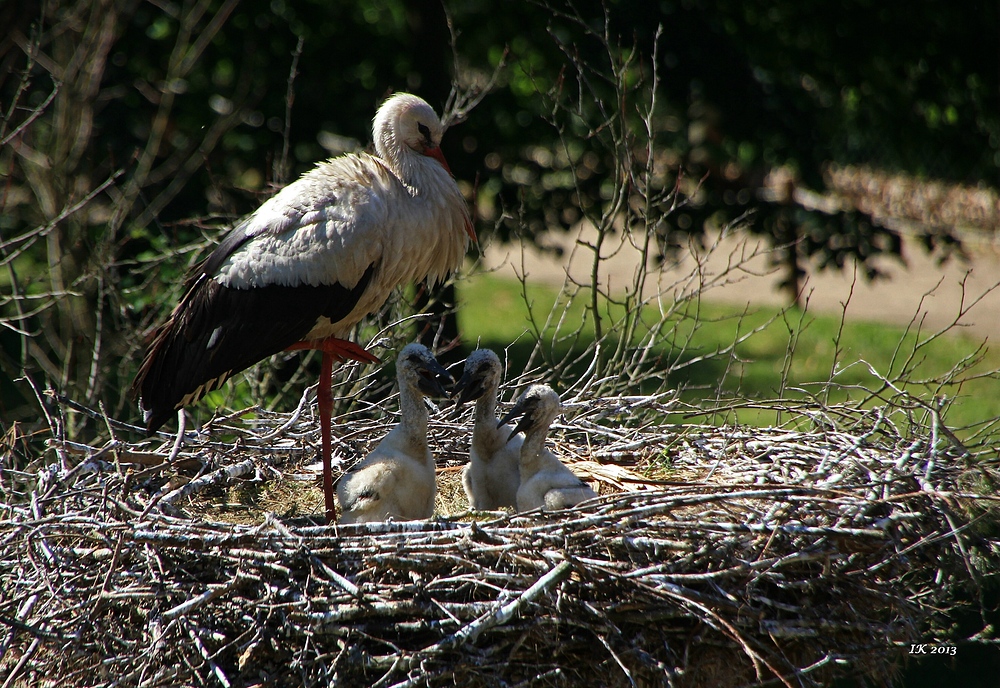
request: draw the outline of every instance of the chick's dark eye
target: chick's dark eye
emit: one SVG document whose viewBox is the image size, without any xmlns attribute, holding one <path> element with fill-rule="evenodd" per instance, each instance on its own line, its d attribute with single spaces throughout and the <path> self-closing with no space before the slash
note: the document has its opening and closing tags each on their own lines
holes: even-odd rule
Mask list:
<svg viewBox="0 0 1000 688">
<path fill-rule="evenodd" d="M 431 136 L 429 128 L 423 123 L 418 123 L 418 131 L 425 139 L 430 140 Z"/>
</svg>

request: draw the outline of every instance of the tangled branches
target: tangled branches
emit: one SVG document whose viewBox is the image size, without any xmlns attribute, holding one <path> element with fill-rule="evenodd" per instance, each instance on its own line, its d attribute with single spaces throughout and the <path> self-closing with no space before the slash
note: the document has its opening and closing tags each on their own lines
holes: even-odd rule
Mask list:
<svg viewBox="0 0 1000 688">
<path fill-rule="evenodd" d="M 202 475 L 182 486 L 159 470 L 137 466 L 155 455 L 121 443 L 68 469 L 51 464 L 30 475 L 5 472 L 0 513 L 0 667 L 9 678 L 74 685 L 329 685 L 676 685 L 819 685 L 843 673 L 889 676 L 910 643 L 944 637 L 949 611 L 963 605 L 1000 554 L 987 526 L 995 522 L 992 466 L 974 464 L 921 438 L 864 437 L 842 432 L 597 426 L 585 412 L 576 426 L 593 429 L 558 438 L 563 455 L 587 455 L 602 466 L 626 463 L 652 477 L 632 491 L 603 488 L 601 499 L 566 512 L 461 515 L 422 522 L 326 526 L 268 513 L 249 526 L 194 518 L 185 512 L 213 486 L 248 480 L 275 481 L 303 458 L 292 447 L 298 426 L 288 418 L 282 436 L 266 442 L 290 449 L 284 460 L 251 439 L 231 445 L 207 435 L 173 461 L 199 464 Z M 466 429 L 439 419 L 433 427 L 443 465 L 459 460 Z M 355 433 L 360 446 L 377 439 L 374 427 Z"/>
</svg>

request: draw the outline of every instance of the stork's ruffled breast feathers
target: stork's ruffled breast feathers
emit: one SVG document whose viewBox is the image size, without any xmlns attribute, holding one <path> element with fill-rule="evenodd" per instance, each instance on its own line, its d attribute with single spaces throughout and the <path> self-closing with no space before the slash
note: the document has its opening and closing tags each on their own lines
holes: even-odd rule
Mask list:
<svg viewBox="0 0 1000 688">
<path fill-rule="evenodd" d="M 460 266 L 473 234 L 467 204 L 438 150 L 442 130 L 440 121 L 425 101 L 405 93 L 390 98 L 379 110 L 372 129 L 379 157 L 366 154 L 347 155 L 323 162 L 275 195 L 233 231 L 237 236 L 222 242 L 218 251 L 231 250 L 214 266 L 213 277 L 227 287 L 243 289 L 277 285 L 287 286 L 340 284 L 352 289 L 374 264 L 376 274 L 342 329 L 351 327 L 370 311 L 378 309 L 396 286 L 425 279 L 436 283 Z"/>
</svg>

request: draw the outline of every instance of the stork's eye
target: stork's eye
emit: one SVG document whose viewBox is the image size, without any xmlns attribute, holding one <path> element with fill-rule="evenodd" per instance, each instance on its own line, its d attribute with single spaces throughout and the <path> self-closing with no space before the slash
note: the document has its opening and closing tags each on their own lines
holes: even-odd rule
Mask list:
<svg viewBox="0 0 1000 688">
<path fill-rule="evenodd" d="M 429 129 L 426 125 L 422 123 L 418 123 L 418 131 L 428 142 L 431 138 L 431 134 Z"/>
</svg>

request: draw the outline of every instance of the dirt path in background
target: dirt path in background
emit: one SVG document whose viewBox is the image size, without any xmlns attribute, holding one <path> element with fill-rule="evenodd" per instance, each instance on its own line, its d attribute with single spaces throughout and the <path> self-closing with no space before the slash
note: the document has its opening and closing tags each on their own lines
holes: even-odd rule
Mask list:
<svg viewBox="0 0 1000 688">
<path fill-rule="evenodd" d="M 923 332 L 936 331 L 950 326 L 965 308 L 969 311 L 957 321 L 963 333 L 977 339 L 1000 340 L 1000 251 L 1000 245 L 972 237 L 965 242 L 970 262 L 953 259 L 941 266 L 912 239 L 904 239 L 903 253 L 906 265 L 886 258 L 877 263 L 888 277 L 871 283 L 850 268 L 842 272 L 811 270 L 804 292 L 810 312 L 839 315 L 846 309 L 848 319 L 889 323 L 904 326 L 920 316 L 924 318 Z M 717 279 L 729 269 L 726 279 L 704 291 L 706 300 L 741 305 L 785 305 L 788 297 L 776 288 L 782 276 L 769 267 L 765 244 L 741 235 L 721 239 L 708 252 L 695 254 L 687 253 L 662 273 L 660 281 L 673 294 L 675 284 L 695 272 L 699 261 L 704 279 Z M 484 247 L 484 267 L 506 277 L 526 271 L 529 279 L 560 286 L 568 272 L 575 280 L 589 285 L 592 252 L 574 245 L 575 236 L 551 234 L 543 238 L 544 245 L 564 247 L 564 256 L 558 259 L 528 246 L 523 252 L 517 245 Z M 642 258 L 638 250 L 615 237 L 607 242 L 602 283 L 619 292 L 629 283 Z M 578 239 L 593 243 L 596 233 L 583 228 Z"/>
</svg>

